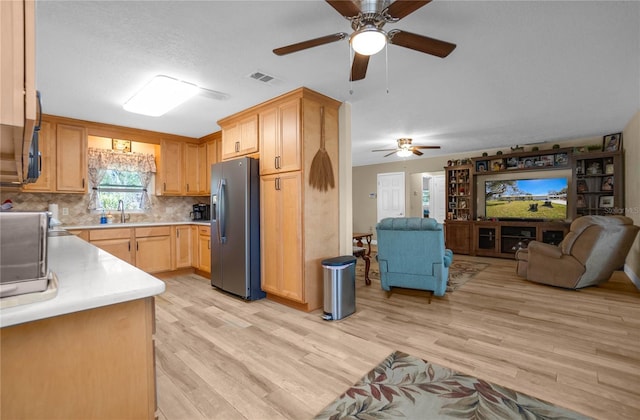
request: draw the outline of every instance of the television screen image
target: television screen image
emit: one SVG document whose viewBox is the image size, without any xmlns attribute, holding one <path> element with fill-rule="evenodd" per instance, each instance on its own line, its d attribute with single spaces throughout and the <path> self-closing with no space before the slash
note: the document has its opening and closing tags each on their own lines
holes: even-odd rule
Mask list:
<svg viewBox="0 0 640 420">
<path fill-rule="evenodd" d="M 567 178 L 537 178 L 533 179 L 490 180 L 485 181 L 485 217 L 490 219 L 507 220 L 552 220 L 567 219 L 567 201 L 568 183 Z"/>
</svg>

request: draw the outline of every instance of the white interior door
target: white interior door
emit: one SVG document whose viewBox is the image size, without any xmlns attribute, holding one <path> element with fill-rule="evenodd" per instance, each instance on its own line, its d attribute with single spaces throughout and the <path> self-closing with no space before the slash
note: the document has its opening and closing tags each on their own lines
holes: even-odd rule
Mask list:
<svg viewBox="0 0 640 420">
<path fill-rule="evenodd" d="M 384 218 L 389 217 L 405 217 L 405 174 L 402 172 L 395 173 L 382 173 L 377 175 L 377 220 L 378 222 Z"/>
<path fill-rule="evenodd" d="M 429 189 L 430 191 L 430 201 L 429 205 L 430 217 L 434 218 L 439 223 L 443 223 L 445 219 L 445 178 L 444 174 L 431 176 Z"/>
</svg>

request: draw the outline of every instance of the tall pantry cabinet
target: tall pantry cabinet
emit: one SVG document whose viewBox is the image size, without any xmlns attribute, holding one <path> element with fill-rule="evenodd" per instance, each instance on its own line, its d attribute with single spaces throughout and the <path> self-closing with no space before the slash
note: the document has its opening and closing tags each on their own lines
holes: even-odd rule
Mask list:
<svg viewBox="0 0 640 420">
<path fill-rule="evenodd" d="M 245 111 L 241 115 L 258 115 L 259 154 L 260 158 L 261 230 L 261 281 L 268 298 L 301 310 L 310 311 L 323 307 L 323 283 L 322 260 L 339 256 L 338 136 L 338 113 L 340 102 L 305 88 L 300 88 Z M 322 131 L 325 138 L 325 147 L 333 169 L 335 185 L 322 192 L 309 185 L 311 163 L 320 147 Z"/>
</svg>

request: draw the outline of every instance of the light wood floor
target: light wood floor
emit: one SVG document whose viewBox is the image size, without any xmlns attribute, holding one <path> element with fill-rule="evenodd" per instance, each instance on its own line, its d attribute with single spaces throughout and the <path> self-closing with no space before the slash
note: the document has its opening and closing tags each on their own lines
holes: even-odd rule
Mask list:
<svg viewBox="0 0 640 420">
<path fill-rule="evenodd" d="M 321 312 L 303 313 L 267 300 L 245 302 L 211 288 L 207 279 L 193 274 L 164 277 L 168 290 L 156 299 L 157 332 L 156 337 L 158 396 L 161 419 L 309 419 L 393 351 L 400 350 L 435 363 L 517 390 L 599 419 L 640 419 L 640 293 L 623 272 L 616 272 L 611 281 L 602 286 L 574 292 L 526 282 L 515 275 L 515 262 L 511 260 L 455 256 L 459 259 L 487 262 L 491 265 L 458 290 L 428 304 L 425 295 L 393 294 L 388 300 L 375 279 L 371 286 L 357 285 L 357 312 L 343 320 L 327 322 L 320 319 Z"/>
</svg>

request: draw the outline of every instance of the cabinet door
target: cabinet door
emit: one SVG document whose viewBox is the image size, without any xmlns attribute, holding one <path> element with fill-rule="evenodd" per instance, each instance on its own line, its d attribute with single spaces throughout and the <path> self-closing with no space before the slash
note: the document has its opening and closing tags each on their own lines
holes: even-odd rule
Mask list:
<svg viewBox="0 0 640 420">
<path fill-rule="evenodd" d="M 236 157 L 239 151 L 240 147 L 240 130 L 238 125 L 235 124 L 230 126 L 222 128 L 222 159 L 228 159 Z"/>
<path fill-rule="evenodd" d="M 199 184 L 199 146 L 196 144 L 184 144 L 184 181 L 183 192 L 187 195 L 194 195 L 200 193 Z"/>
<path fill-rule="evenodd" d="M 470 254 L 471 238 L 471 223 L 461 222 L 457 223 L 453 222 L 447 222 L 445 225 L 446 238 L 445 243 L 446 248 L 450 249 L 457 254 Z"/>
<path fill-rule="evenodd" d="M 210 194 L 211 188 L 211 166 L 216 163 L 220 162 L 221 150 L 221 140 L 214 140 L 205 144 L 205 157 L 204 164 L 201 169 L 201 178 L 203 175 L 204 183 L 203 190 L 205 194 Z"/>
<path fill-rule="evenodd" d="M 166 236 L 146 237 L 136 238 L 136 266 L 142 270 L 149 273 L 167 271 L 171 270 L 171 239 L 168 235 Z"/>
<path fill-rule="evenodd" d="M 198 268 L 203 271 L 207 272 L 211 272 L 211 253 L 210 232 L 210 228 L 199 227 L 198 246 Z"/>
<path fill-rule="evenodd" d="M 175 268 L 191 267 L 192 263 L 191 230 L 191 226 L 184 225 L 186 226 L 174 226 L 175 236 Z"/>
<path fill-rule="evenodd" d="M 279 279 L 280 277 L 279 269 L 282 259 L 282 249 L 279 235 L 280 231 L 279 195 L 276 189 L 277 176 L 271 175 L 260 177 L 261 211 L 260 210 L 261 241 L 261 287 L 264 292 L 280 295 Z"/>
<path fill-rule="evenodd" d="M 302 224 L 302 172 L 290 172 L 280 175 L 279 190 L 281 197 L 280 211 L 281 217 L 281 224 L 282 264 L 282 296 L 301 302 L 305 302 L 304 293 L 303 261 L 302 248 L 303 235 Z"/>
<path fill-rule="evenodd" d="M 264 111 L 259 114 L 260 150 L 260 175 L 276 173 L 278 168 L 278 156 L 279 150 L 278 131 L 278 109 L 275 107 Z"/>
<path fill-rule="evenodd" d="M 257 114 L 239 121 L 240 137 L 240 155 L 254 153 L 258 151 L 258 116 Z"/>
<path fill-rule="evenodd" d="M 24 191 L 33 192 L 54 192 L 56 188 L 55 184 L 56 164 L 56 140 L 55 125 L 46 121 L 42 121 L 39 136 L 39 150 L 41 155 L 40 162 L 40 175 L 36 183 L 26 184 L 22 187 Z"/>
<path fill-rule="evenodd" d="M 91 245 L 92 244 L 105 251 L 131 264 L 134 264 L 134 255 L 131 248 L 131 242 L 129 238 L 126 239 L 111 239 L 91 241 Z"/>
<path fill-rule="evenodd" d="M 56 133 L 56 190 L 60 192 L 71 192 L 86 193 L 87 191 L 87 135 L 85 127 L 57 124 Z"/>
<path fill-rule="evenodd" d="M 157 195 L 181 195 L 183 190 L 182 171 L 183 160 L 182 153 L 182 142 L 163 140 L 161 142 L 160 165 L 160 181 L 156 187 Z"/>
<path fill-rule="evenodd" d="M 299 302 L 304 302 L 304 286 L 302 248 L 302 204 L 301 200 L 302 182 L 302 175 L 299 171 L 261 177 L 261 222 L 262 230 L 261 241 L 262 287 L 264 291 Z"/>
<path fill-rule="evenodd" d="M 279 138 L 279 153 L 280 157 L 279 168 L 280 172 L 299 170 L 301 169 L 301 150 L 302 144 L 300 134 L 300 100 L 296 99 L 279 105 L 279 129 L 280 133 Z M 315 128 L 309 128 L 311 131 Z M 319 127 L 317 132 L 319 133 Z"/>
</svg>

